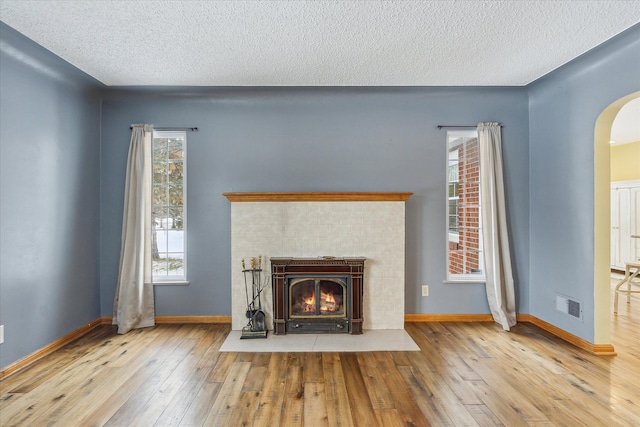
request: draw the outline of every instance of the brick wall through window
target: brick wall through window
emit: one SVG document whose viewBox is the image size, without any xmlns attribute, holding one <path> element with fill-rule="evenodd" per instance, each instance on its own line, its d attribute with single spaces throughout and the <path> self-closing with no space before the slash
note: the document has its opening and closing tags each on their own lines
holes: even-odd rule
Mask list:
<svg viewBox="0 0 640 427">
<path fill-rule="evenodd" d="M 482 273 L 480 253 L 481 244 L 480 237 L 480 197 L 479 190 L 480 172 L 478 138 L 461 138 L 461 141 L 451 145 L 449 149 L 457 151 L 457 173 L 458 177 L 457 192 L 457 202 L 452 197 L 451 182 L 450 189 L 449 211 L 451 215 L 455 205 L 457 209 L 457 228 L 451 226 L 453 219 L 449 219 L 449 261 L 448 266 L 449 274 L 473 275 Z M 449 167 L 456 167 L 455 163 L 450 160 Z M 450 158 L 456 159 L 455 153 L 450 152 Z"/>
</svg>

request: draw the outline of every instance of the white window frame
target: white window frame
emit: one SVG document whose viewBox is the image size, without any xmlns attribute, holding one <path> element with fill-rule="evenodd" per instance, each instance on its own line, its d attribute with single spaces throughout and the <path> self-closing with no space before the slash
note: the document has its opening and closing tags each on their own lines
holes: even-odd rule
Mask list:
<svg viewBox="0 0 640 427">
<path fill-rule="evenodd" d="M 451 197 L 449 193 L 449 188 L 451 181 L 449 180 L 450 176 L 450 171 L 449 169 L 451 165 L 451 157 L 449 157 L 449 151 L 447 154 L 447 222 L 448 238 L 448 242 L 452 242 L 459 243 L 459 232 L 453 232 L 449 229 L 450 225 L 450 211 L 449 211 L 451 200 L 459 200 L 459 196 L 457 197 Z M 458 156 L 456 151 L 455 161 L 457 165 Z M 459 183 L 459 175 L 458 177 L 458 181 L 454 181 Z"/>
<path fill-rule="evenodd" d="M 172 253 L 181 253 L 183 257 L 183 275 L 161 275 L 153 274 L 153 285 L 179 285 L 188 284 L 187 275 L 188 268 L 187 257 L 187 182 L 187 138 L 186 131 L 162 131 L 154 130 L 152 144 L 154 144 L 156 139 L 163 138 L 173 138 L 182 139 L 183 142 L 182 147 L 183 155 L 182 159 L 183 167 L 182 188 L 183 194 L 182 201 L 183 199 L 182 208 L 183 212 L 182 223 L 183 236 L 182 237 L 183 244 L 182 251 L 172 251 Z M 154 230 L 154 222 L 152 222 L 152 234 Z M 157 206 L 152 203 L 153 209 Z M 170 205 L 168 204 L 164 207 L 168 208 Z M 168 179 L 166 183 L 168 189 Z M 151 184 L 155 186 L 154 182 Z"/>
<path fill-rule="evenodd" d="M 481 269 L 481 273 L 475 274 L 460 274 L 450 273 L 449 268 L 450 253 L 449 242 L 459 243 L 460 239 L 460 230 L 463 226 L 459 223 L 459 233 L 451 233 L 449 229 L 449 203 L 451 199 L 449 196 L 449 186 L 450 182 L 449 178 L 450 152 L 449 142 L 454 139 L 461 138 L 477 138 L 478 134 L 476 129 L 471 130 L 453 130 L 447 131 L 446 138 L 446 188 L 446 221 L 445 225 L 446 239 L 446 267 L 446 278 L 443 283 L 485 283 L 484 262 L 484 258 L 482 248 L 482 217 L 479 210 L 479 216 L 478 220 L 479 228 L 479 242 L 480 246 L 479 255 L 479 265 Z M 478 207 L 480 208 L 482 204 L 480 193 Z M 458 182 L 464 179 L 458 175 Z M 461 186 L 460 184 L 458 192 Z"/>
</svg>

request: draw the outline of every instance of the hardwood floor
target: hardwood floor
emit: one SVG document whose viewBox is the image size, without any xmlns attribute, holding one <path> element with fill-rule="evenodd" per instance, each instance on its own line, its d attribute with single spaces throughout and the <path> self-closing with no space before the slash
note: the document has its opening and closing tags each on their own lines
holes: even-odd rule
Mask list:
<svg viewBox="0 0 640 427">
<path fill-rule="evenodd" d="M 161 325 L 120 336 L 109 326 L 103 326 L 32 365 L 0 382 L 0 426 L 15 426 L 279 426 L 521 426 L 640 426 L 640 296 L 634 295 L 630 306 L 622 298 L 618 315 L 612 315 L 612 341 L 619 355 L 612 357 L 595 357 L 529 324 L 520 323 L 508 334 L 492 323 L 407 323 L 406 329 L 421 348 L 420 352 L 319 353 L 222 353 L 218 351 L 231 327 L 217 324 Z"/>
</svg>

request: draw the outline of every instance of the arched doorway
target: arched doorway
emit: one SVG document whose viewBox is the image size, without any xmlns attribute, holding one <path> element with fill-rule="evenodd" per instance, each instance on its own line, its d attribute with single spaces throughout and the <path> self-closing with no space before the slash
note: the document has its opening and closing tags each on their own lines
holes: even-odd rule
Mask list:
<svg viewBox="0 0 640 427">
<path fill-rule="evenodd" d="M 615 117 L 623 106 L 632 100 L 640 97 L 640 91 L 621 98 L 611 104 L 601 113 L 596 122 L 594 134 L 594 267 L 594 345 L 610 343 L 610 312 L 611 308 L 610 287 L 610 174 L 610 140 L 611 130 Z"/>
</svg>

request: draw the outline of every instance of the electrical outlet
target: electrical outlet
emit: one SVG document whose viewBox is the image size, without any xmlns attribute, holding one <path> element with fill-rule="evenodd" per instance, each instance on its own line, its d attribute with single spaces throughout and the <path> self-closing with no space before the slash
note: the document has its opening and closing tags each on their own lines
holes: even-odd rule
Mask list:
<svg viewBox="0 0 640 427">
<path fill-rule="evenodd" d="M 0 343 L 1 345 L 4 341 L 4 325 L 0 325 Z"/>
<path fill-rule="evenodd" d="M 425 296 L 429 296 L 429 286 L 427 285 L 423 285 L 422 288 L 422 296 L 427 297 Z"/>
</svg>

